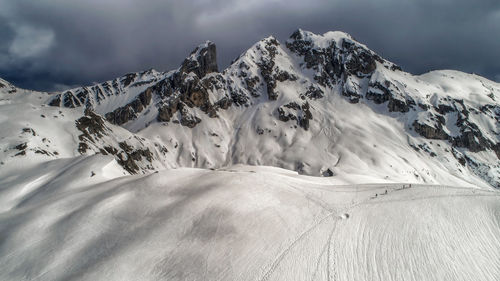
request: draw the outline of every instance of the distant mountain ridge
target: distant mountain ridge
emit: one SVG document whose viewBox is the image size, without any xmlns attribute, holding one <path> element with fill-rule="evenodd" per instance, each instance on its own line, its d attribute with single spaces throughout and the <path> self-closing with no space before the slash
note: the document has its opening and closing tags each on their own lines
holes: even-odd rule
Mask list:
<svg viewBox="0 0 500 281">
<path fill-rule="evenodd" d="M 445 183 L 463 181 L 480 185 L 485 184 L 500 188 L 500 85 L 481 77 L 456 71 L 435 71 L 418 76 L 403 72 L 399 66 L 381 57 L 344 32 L 330 32 L 320 35 L 298 29 L 283 45 L 272 36 L 258 42 L 240 56 L 226 69 L 219 71 L 215 44 L 209 41 L 198 46 L 182 63 L 180 67 L 169 72 L 147 71 L 128 74 L 116 79 L 91 86 L 78 88 L 51 95 L 45 93 L 39 105 L 47 104 L 55 108 L 66 108 L 75 114 L 73 121 L 80 135 L 73 148 L 76 154 L 110 153 L 128 172 L 133 173 L 167 167 L 193 167 L 216 168 L 239 163 L 245 164 L 278 166 L 311 175 L 362 177 L 367 174 L 383 180 Z M 9 98 L 20 90 L 1 80 L 0 91 Z M 117 138 L 114 131 L 121 131 L 129 137 Z M 131 143 L 119 144 L 133 137 L 135 148 Z"/>
</svg>

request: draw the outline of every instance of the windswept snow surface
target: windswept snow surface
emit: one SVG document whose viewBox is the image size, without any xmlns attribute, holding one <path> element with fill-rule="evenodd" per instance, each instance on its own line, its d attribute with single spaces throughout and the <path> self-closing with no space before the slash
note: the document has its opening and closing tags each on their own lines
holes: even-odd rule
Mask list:
<svg viewBox="0 0 500 281">
<path fill-rule="evenodd" d="M 119 177 L 122 171 L 111 156 L 94 156 L 53 160 L 40 167 L 30 167 L 10 177 L 0 170 L 0 280 L 316 280 L 500 280 L 500 192 L 489 189 L 421 185 L 383 184 L 346 185 L 341 179 L 310 177 L 278 168 L 264 167 L 236 166 L 230 169 L 208 170 L 188 168 L 161 171 L 147 175 Z"/>
</svg>

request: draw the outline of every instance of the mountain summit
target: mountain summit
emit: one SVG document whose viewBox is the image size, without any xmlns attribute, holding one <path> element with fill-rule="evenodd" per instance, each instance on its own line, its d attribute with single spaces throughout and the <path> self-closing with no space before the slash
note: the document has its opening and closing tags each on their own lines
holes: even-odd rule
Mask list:
<svg viewBox="0 0 500 281">
<path fill-rule="evenodd" d="M 419 182 L 449 184 L 467 184 L 500 187 L 500 85 L 482 77 L 451 70 L 435 71 L 417 76 L 405 72 L 397 65 L 383 58 L 347 34 L 335 31 L 320 35 L 297 29 L 284 44 L 271 36 L 258 42 L 238 57 L 225 69 L 219 72 L 215 44 L 208 41 L 196 47 L 177 69 L 167 72 L 152 70 L 128 74 L 114 80 L 53 94 L 33 92 L 16 88 L 0 79 L 0 92 L 2 99 L 2 131 L 8 134 L 2 139 L 4 150 L 0 155 L 3 165 L 13 167 L 23 162 L 37 163 L 63 157 L 98 154 L 109 155 L 130 174 L 177 167 L 219 168 L 236 164 L 276 166 L 315 176 L 335 176 L 350 182 L 360 181 Z"/>
</svg>

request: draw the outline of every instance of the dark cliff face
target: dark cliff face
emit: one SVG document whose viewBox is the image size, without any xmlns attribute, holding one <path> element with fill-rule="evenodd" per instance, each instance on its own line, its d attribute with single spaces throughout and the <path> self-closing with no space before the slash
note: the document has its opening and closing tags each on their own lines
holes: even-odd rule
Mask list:
<svg viewBox="0 0 500 281">
<path fill-rule="evenodd" d="M 116 138 L 115 133 L 109 124 L 99 115 L 94 112 L 90 109 L 86 109 L 83 116 L 75 121 L 76 127 L 81 133 L 78 137 L 79 140 L 78 149 L 79 154 L 95 153 L 99 153 L 103 155 L 109 155 L 114 157 L 119 165 L 131 174 L 136 174 L 150 170 L 154 170 L 153 161 L 159 161 L 158 156 L 152 152 L 156 150 L 163 154 L 167 152 L 166 148 L 157 144 L 150 146 L 144 143 L 142 139 L 134 136 L 126 140 L 120 140 Z"/>
<path fill-rule="evenodd" d="M 216 45 L 211 42 L 207 42 L 204 44 L 199 46 L 191 53 L 189 57 L 185 59 L 180 68 L 180 72 L 187 73 L 193 72 L 200 78 L 202 78 L 208 74 L 214 72 L 218 72 L 217 56 L 216 49 Z"/>
<path fill-rule="evenodd" d="M 286 43 L 287 48 L 304 59 L 305 67 L 309 69 L 313 69 L 317 71 L 315 78 L 317 82 L 324 86 L 333 86 L 350 76 L 355 76 L 359 78 L 370 77 L 377 68 L 376 61 L 382 64 L 386 63 L 385 67 L 389 67 L 395 69 L 400 69 L 399 67 L 384 60 L 372 51 L 347 37 L 338 42 L 331 40 L 327 46 L 317 47 L 311 38 L 315 34 L 297 29 Z"/>
<path fill-rule="evenodd" d="M 111 112 L 105 113 L 105 118 L 110 122 L 117 125 L 121 125 L 126 123 L 134 118 L 138 114 L 142 112 L 151 102 L 152 98 L 152 88 L 148 88 L 143 92 L 138 95 L 133 101 L 126 105 L 118 108 Z"/>
<path fill-rule="evenodd" d="M 370 100 L 377 104 L 387 103 L 388 108 L 390 112 L 407 112 L 416 104 L 410 97 L 398 98 L 392 93 L 394 89 L 389 81 L 385 81 L 381 83 L 378 81 L 372 81 L 372 76 L 379 67 L 383 67 L 392 71 L 401 71 L 400 67 L 383 59 L 378 55 L 364 46 L 356 42 L 347 36 L 339 41 L 332 40 L 327 46 L 318 47 L 314 43 L 311 38 L 315 34 L 297 29 L 286 43 L 287 48 L 304 59 L 304 66 L 308 69 L 313 69 L 316 73 L 314 77 L 318 84 L 325 87 L 334 88 L 338 86 L 342 89 L 341 94 L 348 98 L 349 102 L 353 103 L 357 103 L 363 98 Z M 362 89 L 359 79 L 366 79 L 370 80 L 368 89 Z"/>
<path fill-rule="evenodd" d="M 429 122 L 425 123 L 415 120 L 413 124 L 413 128 L 419 135 L 429 139 L 447 140 L 454 147 L 461 148 L 465 148 L 472 152 L 479 152 L 487 150 L 493 150 L 499 159 L 498 147 L 500 147 L 500 142 L 488 139 L 485 135 L 486 132 L 482 132 L 474 122 L 470 115 L 486 115 L 500 123 L 500 106 L 486 105 L 479 111 L 465 104 L 463 100 L 449 98 L 445 100 L 440 100 L 436 106 L 426 108 L 430 115 Z M 453 125 L 459 130 L 455 135 L 450 135 L 446 129 L 446 118 L 452 115 L 457 115 L 456 121 Z"/>
<path fill-rule="evenodd" d="M 209 99 L 209 92 L 215 88 L 224 87 L 220 85 L 225 83 L 224 79 L 218 74 L 218 67 L 216 59 L 216 45 L 211 42 L 207 42 L 199 46 L 186 58 L 179 69 L 171 76 L 158 83 L 154 88 L 154 93 L 159 97 L 157 121 L 164 122 L 171 122 L 177 113 L 177 122 L 186 127 L 193 128 L 202 120 L 189 112 L 189 108 L 198 108 L 212 118 L 216 117 L 219 109 L 218 103 L 211 103 Z M 209 74 L 214 74 L 208 78 Z"/>
</svg>

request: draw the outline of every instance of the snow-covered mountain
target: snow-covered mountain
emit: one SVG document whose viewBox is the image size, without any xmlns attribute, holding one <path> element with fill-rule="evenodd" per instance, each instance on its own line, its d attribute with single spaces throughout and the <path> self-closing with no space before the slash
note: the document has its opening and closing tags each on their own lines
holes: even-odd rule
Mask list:
<svg viewBox="0 0 500 281">
<path fill-rule="evenodd" d="M 21 89 L 0 78 L 0 280 L 384 280 L 499 280 L 500 272 L 500 189 L 500 84 L 478 76 L 455 71 L 435 71 L 417 76 L 404 72 L 343 32 L 331 32 L 321 35 L 299 30 L 282 44 L 271 36 L 256 43 L 226 68 L 219 72 L 215 45 L 209 41 L 197 47 L 176 70 L 168 72 L 149 71 L 128 74 L 114 80 L 57 93 L 39 92 Z"/>
<path fill-rule="evenodd" d="M 400 67 L 384 59 L 344 32 L 330 32 L 320 35 L 298 29 L 284 44 L 270 36 L 258 42 L 232 62 L 226 69 L 219 71 L 216 59 L 216 45 L 209 42 L 200 45 L 185 59 L 179 68 L 169 72 L 148 71 L 128 74 L 114 80 L 53 94 L 33 92 L 16 88 L 5 81 L 0 81 L 2 130 L 2 165 L 16 167 L 20 163 L 99 153 L 113 156 L 128 173 L 135 173 L 177 167 L 219 168 L 235 164 L 276 166 L 315 176 L 335 176 L 351 182 L 367 181 L 436 183 L 500 187 L 500 84 L 475 75 L 449 70 L 431 72 L 417 76 L 402 71 Z"/>
</svg>

